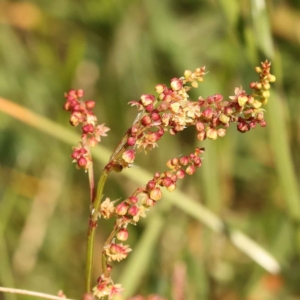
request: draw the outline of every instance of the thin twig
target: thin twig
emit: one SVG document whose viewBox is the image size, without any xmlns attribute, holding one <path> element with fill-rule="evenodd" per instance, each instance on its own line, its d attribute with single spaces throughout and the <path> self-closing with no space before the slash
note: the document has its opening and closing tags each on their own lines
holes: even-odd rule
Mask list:
<svg viewBox="0 0 300 300">
<path fill-rule="evenodd" d="M 31 296 L 47 299 L 60 300 L 64 299 L 65 300 L 74 300 L 72 299 L 66 298 L 52 295 L 43 293 L 26 290 L 11 288 L 4 287 L 0 287 L 0 292 L 7 293 L 19 294 Z"/>
</svg>

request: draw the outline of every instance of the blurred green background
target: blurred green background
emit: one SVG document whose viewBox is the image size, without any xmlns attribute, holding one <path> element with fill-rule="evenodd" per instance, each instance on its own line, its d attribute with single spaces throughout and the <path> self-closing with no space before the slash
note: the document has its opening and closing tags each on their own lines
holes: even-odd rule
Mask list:
<svg viewBox="0 0 300 300">
<path fill-rule="evenodd" d="M 75 129 L 68 125 L 68 114 L 62 110 L 64 92 L 72 88 L 84 88 L 87 98 L 97 100 L 96 110 L 99 121 L 110 127 L 109 137 L 103 139 L 95 163 L 96 178 L 105 162 L 107 149 L 112 151 L 135 117 L 136 109 L 126 105 L 131 100 L 137 100 L 142 93 L 153 93 L 156 83 L 169 83 L 170 78 L 182 76 L 184 69 L 193 69 L 205 65 L 209 72 L 197 91 L 192 93 L 193 98 L 221 93 L 227 96 L 232 95 L 235 87 L 241 85 L 248 89 L 249 83 L 258 79 L 253 68 L 266 58 L 271 59 L 277 80 L 272 88 L 270 101 L 266 108 L 267 127 L 256 129 L 244 135 L 231 128 L 224 139 L 197 143 L 194 130 L 188 130 L 175 137 L 166 136 L 160 142 L 159 147 L 147 155 L 139 154 L 135 168 L 110 176 L 104 194 L 112 199 L 125 198 L 142 182 L 146 182 L 155 171 L 164 171 L 166 159 L 188 153 L 197 145 L 206 147 L 202 168 L 195 175 L 180 182 L 181 193 L 168 194 L 138 226 L 129 228 L 132 251 L 127 260 L 115 266 L 114 281 L 123 283 L 128 295 L 156 293 L 169 299 L 210 299 L 231 300 L 300 299 L 300 206 L 299 189 L 300 101 L 300 0 L 221 0 L 217 1 L 177 0 L 81 0 L 38 0 L 34 1 L 0 1 L 0 96 L 52 121 L 48 123 L 42 119 L 36 122 L 33 117 L 1 101 L 0 108 L 0 286 L 23 288 L 54 294 L 61 288 L 69 298 L 79 299 L 84 290 L 85 250 L 89 203 L 88 181 L 85 172 L 76 170 L 70 159 L 71 145 L 76 145 Z M 95 255 L 94 282 L 101 273 L 100 260 L 101 248 L 114 223 L 101 221 L 98 228 Z M 253 248 L 236 232 L 243 233 L 275 257 L 280 265 L 280 271 L 270 265 L 258 248 Z M 28 299 L 28 297 L 0 293 L 0 300 Z M 227 224 L 224 231 L 216 225 L 222 220 Z M 10 116 L 13 112 L 24 120 L 20 121 Z M 255 257 L 263 262 L 258 264 L 250 257 Z M 199 211 L 192 209 L 195 202 Z"/>
</svg>

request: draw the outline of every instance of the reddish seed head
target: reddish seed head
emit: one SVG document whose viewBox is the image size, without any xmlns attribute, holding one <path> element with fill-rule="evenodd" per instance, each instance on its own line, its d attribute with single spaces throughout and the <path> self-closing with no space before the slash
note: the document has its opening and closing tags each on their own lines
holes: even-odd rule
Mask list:
<svg viewBox="0 0 300 300">
<path fill-rule="evenodd" d="M 176 182 L 177 180 L 177 176 L 176 175 L 172 173 L 170 177 L 173 182 Z"/>
<path fill-rule="evenodd" d="M 156 92 L 159 94 L 160 94 L 164 91 L 166 86 L 162 84 L 157 84 L 155 87 Z"/>
<path fill-rule="evenodd" d="M 195 157 L 193 161 L 195 166 L 198 167 L 200 167 L 202 163 L 201 158 L 197 157 Z"/>
<path fill-rule="evenodd" d="M 68 91 L 67 95 L 68 97 L 77 98 L 77 95 L 76 90 L 72 89 Z"/>
<path fill-rule="evenodd" d="M 71 155 L 71 156 L 73 159 L 77 159 L 78 155 L 78 151 L 74 151 Z"/>
<path fill-rule="evenodd" d="M 213 96 L 209 96 L 208 98 L 207 96 L 207 100 L 208 104 L 210 104 L 214 103 L 214 97 Z"/>
<path fill-rule="evenodd" d="M 197 122 L 196 125 L 196 130 L 200 132 L 204 130 L 205 128 L 205 127 L 204 123 L 200 122 Z"/>
<path fill-rule="evenodd" d="M 151 104 L 155 101 L 155 96 L 150 94 L 143 94 L 142 96 L 141 94 L 140 100 L 143 106 L 145 107 Z"/>
<path fill-rule="evenodd" d="M 172 163 L 172 160 L 171 159 L 167 161 L 166 166 L 171 169 L 175 168 L 174 167 Z"/>
<path fill-rule="evenodd" d="M 193 153 L 192 153 L 188 156 L 192 159 L 193 159 L 197 156 Z"/>
<path fill-rule="evenodd" d="M 182 89 L 183 85 L 183 83 L 180 79 L 176 78 L 172 78 L 174 79 L 171 79 L 171 86 L 172 90 L 177 91 L 181 89 Z"/>
<path fill-rule="evenodd" d="M 255 101 L 255 99 L 251 96 L 249 96 L 248 99 L 248 104 L 253 104 Z"/>
<path fill-rule="evenodd" d="M 154 180 L 150 180 L 147 184 L 147 189 L 149 190 L 153 190 L 155 188 L 156 184 Z"/>
<path fill-rule="evenodd" d="M 162 100 L 168 103 L 170 103 L 172 100 L 172 96 L 169 94 L 168 94 L 164 96 Z"/>
<path fill-rule="evenodd" d="M 166 177 L 171 178 L 172 174 L 172 172 L 168 171 L 166 172 L 164 172 L 164 176 Z"/>
<path fill-rule="evenodd" d="M 176 185 L 177 184 L 173 183 L 167 187 L 167 190 L 170 192 L 174 191 L 176 189 Z"/>
<path fill-rule="evenodd" d="M 93 148 L 94 147 L 98 144 L 98 140 L 93 136 L 92 137 L 88 139 L 88 145 Z"/>
<path fill-rule="evenodd" d="M 177 166 L 179 162 L 179 159 L 177 158 L 173 158 L 171 161 L 171 162 L 173 166 Z"/>
<path fill-rule="evenodd" d="M 150 193 L 150 195 L 149 195 L 152 200 L 157 201 L 161 199 L 162 197 L 162 193 L 160 188 L 157 188 L 153 189 Z"/>
<path fill-rule="evenodd" d="M 223 100 L 223 96 L 220 94 L 215 94 L 213 97 L 215 102 L 219 102 Z"/>
<path fill-rule="evenodd" d="M 205 104 L 205 102 L 203 98 L 201 97 L 203 96 L 199 96 L 198 98 L 198 102 L 199 106 L 201 106 Z"/>
<path fill-rule="evenodd" d="M 124 161 L 130 164 L 133 163 L 133 162 L 135 158 L 135 151 L 133 150 L 129 150 L 125 151 L 122 155 L 122 159 L 123 157 Z"/>
<path fill-rule="evenodd" d="M 83 133 L 93 133 L 95 128 L 94 127 L 92 124 L 87 124 L 83 126 L 82 125 L 82 129 Z"/>
<path fill-rule="evenodd" d="M 211 121 L 211 124 L 214 126 L 212 127 L 217 127 L 221 122 L 218 117 L 213 117 Z"/>
<path fill-rule="evenodd" d="M 259 113 L 256 115 L 256 119 L 259 121 L 262 121 L 264 118 L 264 114 L 263 113 Z"/>
<path fill-rule="evenodd" d="M 81 105 L 80 104 L 76 102 L 73 106 L 73 111 L 78 111 L 79 112 L 83 110 Z"/>
<path fill-rule="evenodd" d="M 158 131 L 155 133 L 160 137 L 162 137 L 163 136 L 165 131 L 164 130 L 162 127 L 159 127 Z"/>
<path fill-rule="evenodd" d="M 149 118 L 151 117 L 147 115 L 143 117 L 141 121 L 144 126 L 149 126 L 152 122 L 151 118 Z"/>
<path fill-rule="evenodd" d="M 74 102 L 74 100 L 77 104 L 77 100 L 78 101 L 76 96 L 75 96 L 68 95 L 64 97 L 66 98 L 68 102 Z"/>
<path fill-rule="evenodd" d="M 95 101 L 91 100 L 89 100 L 85 102 L 86 107 L 88 110 L 92 110 L 95 106 Z"/>
<path fill-rule="evenodd" d="M 88 152 L 87 149 L 83 148 L 79 148 L 81 149 L 78 149 L 79 153 L 82 155 L 86 154 Z"/>
<path fill-rule="evenodd" d="M 131 204 L 136 204 L 138 202 L 138 198 L 136 196 L 133 196 L 129 197 L 129 200 Z"/>
<path fill-rule="evenodd" d="M 71 104 L 68 100 L 67 103 L 66 101 L 63 107 L 63 109 L 67 111 L 71 110 Z"/>
<path fill-rule="evenodd" d="M 260 121 L 260 125 L 263 127 L 264 127 L 268 124 L 267 123 L 265 120 L 261 120 L 263 121 Z"/>
<path fill-rule="evenodd" d="M 131 127 L 130 131 L 133 136 L 135 136 L 138 131 L 138 128 L 134 126 L 132 127 Z"/>
<path fill-rule="evenodd" d="M 117 214 L 122 216 L 126 214 L 129 206 L 126 202 L 124 202 L 120 203 L 118 206 L 117 204 L 116 211 Z"/>
<path fill-rule="evenodd" d="M 122 241 L 126 241 L 128 238 L 129 234 L 127 229 L 126 228 L 122 228 L 117 234 L 116 236 L 118 240 Z"/>
<path fill-rule="evenodd" d="M 136 142 L 136 138 L 132 137 L 129 137 L 127 140 L 127 144 L 130 146 L 134 146 Z"/>
<path fill-rule="evenodd" d="M 82 113 L 78 112 L 73 112 L 71 115 L 70 120 L 70 124 L 73 126 L 77 126 L 78 124 L 82 122 L 83 118 L 83 117 Z"/>
<path fill-rule="evenodd" d="M 186 156 L 184 156 L 180 158 L 180 161 L 181 165 L 185 166 L 186 165 L 189 163 L 189 158 Z"/>
<path fill-rule="evenodd" d="M 85 167 L 87 164 L 87 159 L 84 157 L 80 157 L 77 161 L 78 168 L 79 167 Z"/>
<path fill-rule="evenodd" d="M 249 124 L 249 126 L 252 130 L 253 129 L 256 127 L 256 122 L 255 121 L 251 121 Z"/>
<path fill-rule="evenodd" d="M 208 119 L 211 119 L 213 116 L 213 110 L 212 108 L 208 108 L 206 109 L 202 112 L 202 116 Z"/>
<path fill-rule="evenodd" d="M 147 135 L 147 140 L 151 142 L 152 143 L 153 143 L 160 139 L 160 136 L 155 132 L 153 132 Z"/>
<path fill-rule="evenodd" d="M 145 110 L 149 112 L 153 111 L 154 107 L 154 105 L 152 104 L 150 104 L 146 106 L 145 109 Z"/>
<path fill-rule="evenodd" d="M 153 112 L 150 117 L 151 117 L 151 119 L 155 122 L 162 120 L 161 119 L 160 115 L 156 112 Z"/>
<path fill-rule="evenodd" d="M 111 243 L 110 245 L 110 249 L 111 253 L 114 253 L 115 254 L 120 252 L 122 248 L 118 245 L 114 243 Z"/>
<path fill-rule="evenodd" d="M 152 199 L 148 197 L 144 199 L 144 205 L 148 207 L 151 207 L 155 205 L 155 201 Z"/>
<path fill-rule="evenodd" d="M 183 179 L 185 177 L 185 173 L 184 170 L 181 169 L 177 171 L 176 174 L 176 175 L 178 179 Z"/>
<path fill-rule="evenodd" d="M 138 214 L 139 210 L 139 208 L 135 205 L 131 206 L 128 210 L 128 214 L 132 216 L 134 216 Z"/>
<path fill-rule="evenodd" d="M 70 99 L 72 100 L 68 100 L 68 101 L 71 105 L 74 110 L 74 108 L 75 106 L 80 104 L 78 104 L 78 100 L 77 99 Z"/>
<path fill-rule="evenodd" d="M 224 137 L 226 134 L 226 129 L 224 128 L 219 128 L 217 131 L 218 136 L 220 137 Z"/>
<path fill-rule="evenodd" d="M 157 172 L 154 174 L 154 178 L 158 179 L 159 177 L 160 179 L 160 174 L 161 173 Z"/>
<path fill-rule="evenodd" d="M 169 106 L 169 104 L 168 103 L 164 101 L 164 102 L 161 103 L 157 108 L 158 111 L 160 112 L 168 110 Z"/>
<path fill-rule="evenodd" d="M 232 114 L 233 114 L 233 108 L 231 107 L 226 107 L 224 110 L 224 114 L 228 116 Z"/>
<path fill-rule="evenodd" d="M 196 170 L 194 165 L 189 165 L 186 169 L 186 173 L 189 175 L 191 175 L 195 173 L 195 169 Z"/>
<path fill-rule="evenodd" d="M 166 178 L 163 179 L 162 184 L 163 186 L 168 187 L 172 184 L 173 184 L 173 182 L 171 178 L 166 177 Z"/>
<path fill-rule="evenodd" d="M 78 89 L 76 92 L 77 97 L 82 98 L 84 95 L 84 91 L 82 89 Z"/>
<path fill-rule="evenodd" d="M 86 149 L 80 148 L 75 148 L 74 146 L 73 151 L 71 155 L 71 157 L 75 159 L 79 158 L 79 156 L 83 156 L 83 154 L 86 154 L 81 151 Z"/>
<path fill-rule="evenodd" d="M 249 129 L 250 129 L 248 124 L 245 122 L 240 122 L 237 126 L 238 131 L 239 131 L 243 133 L 249 131 Z"/>
</svg>

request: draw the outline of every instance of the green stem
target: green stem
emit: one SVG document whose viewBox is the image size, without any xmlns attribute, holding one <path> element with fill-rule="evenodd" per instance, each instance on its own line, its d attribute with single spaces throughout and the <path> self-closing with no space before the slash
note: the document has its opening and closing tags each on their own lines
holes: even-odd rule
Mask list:
<svg viewBox="0 0 300 300">
<path fill-rule="evenodd" d="M 87 293 L 91 293 L 92 269 L 93 263 L 93 259 L 94 243 L 95 235 L 101 202 L 103 195 L 103 191 L 106 180 L 109 173 L 113 168 L 114 162 L 119 159 L 126 148 L 126 144 L 128 136 L 128 131 L 126 133 L 118 145 L 110 158 L 109 162 L 103 170 L 100 177 L 98 182 L 97 187 L 96 195 L 91 204 L 91 209 L 89 221 L 89 226 L 87 240 L 86 268 L 86 289 Z M 102 253 L 102 265 L 103 273 L 108 277 L 108 272 L 106 262 L 106 256 Z M 91 195 L 93 194 L 93 172 L 89 172 L 90 183 L 90 187 Z M 109 244 L 116 233 L 116 229 L 115 228 L 109 237 L 105 245 Z"/>
<path fill-rule="evenodd" d="M 99 179 L 97 186 L 97 191 L 96 196 L 92 205 L 91 210 L 89 221 L 89 225 L 87 241 L 87 245 L 86 268 L 86 290 L 88 293 L 91 292 L 92 268 L 93 264 L 93 260 L 94 242 L 95 234 L 99 212 L 100 207 L 103 194 L 103 191 L 104 187 L 108 174 L 110 170 L 108 168 L 104 168 Z"/>
</svg>

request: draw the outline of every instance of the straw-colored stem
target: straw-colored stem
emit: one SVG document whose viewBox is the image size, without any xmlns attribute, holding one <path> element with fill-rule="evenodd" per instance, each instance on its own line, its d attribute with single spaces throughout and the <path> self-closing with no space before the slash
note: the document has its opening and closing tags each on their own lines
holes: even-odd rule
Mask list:
<svg viewBox="0 0 300 300">
<path fill-rule="evenodd" d="M 37 292 L 26 290 L 12 288 L 0 287 L 0 292 L 7 293 L 19 294 L 24 295 L 36 297 L 47 299 L 60 300 L 62 299 L 67 300 L 73 300 L 68 298 L 63 298 L 59 296 L 56 296 L 48 294 Z"/>
</svg>

